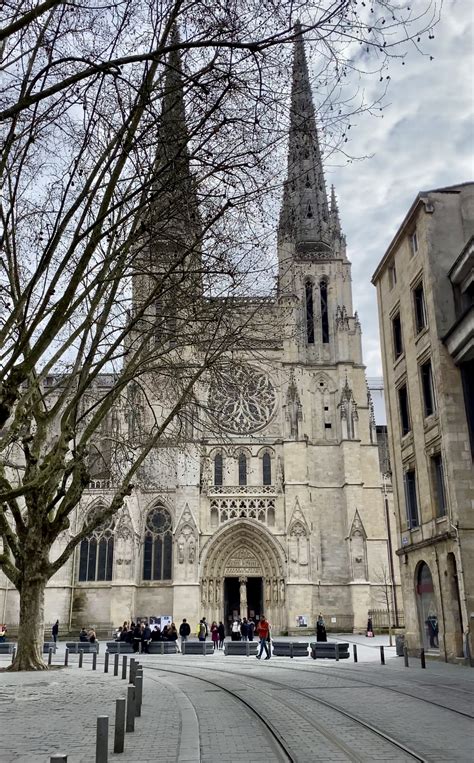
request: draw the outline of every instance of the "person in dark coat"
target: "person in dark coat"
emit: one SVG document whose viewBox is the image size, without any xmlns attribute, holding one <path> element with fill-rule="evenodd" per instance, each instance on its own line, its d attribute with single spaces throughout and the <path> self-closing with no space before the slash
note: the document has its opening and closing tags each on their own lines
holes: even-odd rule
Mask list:
<svg viewBox="0 0 474 763">
<path fill-rule="evenodd" d="M 323 618 L 321 612 L 317 620 L 316 629 L 316 636 L 317 642 L 327 642 L 327 635 L 325 626 L 325 622 Z"/>
<path fill-rule="evenodd" d="M 82 642 L 88 642 L 89 640 L 87 630 L 83 627 L 80 632 L 79 637 L 79 641 Z"/>
<path fill-rule="evenodd" d="M 52 635 L 54 643 L 56 643 L 58 638 L 59 628 L 59 620 L 56 620 L 56 621 L 52 627 Z"/>
<path fill-rule="evenodd" d="M 124 626 L 120 632 L 118 640 L 122 642 L 127 642 L 129 639 L 129 630 Z"/>
<path fill-rule="evenodd" d="M 137 623 L 133 631 L 133 640 L 132 644 L 134 653 L 138 653 L 141 641 L 142 636 L 142 632 L 141 625 Z"/>
<path fill-rule="evenodd" d="M 247 641 L 248 639 L 249 630 L 247 618 L 243 618 L 243 620 L 240 626 L 240 630 L 241 636 L 243 641 Z"/>
<path fill-rule="evenodd" d="M 248 639 L 249 641 L 253 641 L 254 639 L 255 623 L 251 618 L 248 622 Z"/>
<path fill-rule="evenodd" d="M 155 625 L 154 628 L 151 633 L 151 641 L 153 642 L 157 642 L 162 640 L 161 630 L 159 626 Z"/>
<path fill-rule="evenodd" d="M 148 654 L 149 652 L 149 645 L 151 638 L 151 630 L 148 624 L 146 624 L 144 629 L 143 629 L 141 642 L 142 646 L 142 653 Z"/>
<path fill-rule="evenodd" d="M 190 636 L 191 630 L 190 626 L 185 617 L 179 627 L 179 634 L 181 638 L 181 645 L 188 640 L 189 636 Z"/>
<path fill-rule="evenodd" d="M 222 649 L 224 644 L 225 636 L 225 627 L 222 621 L 220 621 L 218 626 L 219 642 L 219 649 Z"/>
</svg>

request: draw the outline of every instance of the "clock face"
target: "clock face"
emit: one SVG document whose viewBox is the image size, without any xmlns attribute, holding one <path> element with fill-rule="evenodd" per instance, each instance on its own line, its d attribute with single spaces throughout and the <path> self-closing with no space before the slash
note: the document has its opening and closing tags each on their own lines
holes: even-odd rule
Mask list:
<svg viewBox="0 0 474 763">
<path fill-rule="evenodd" d="M 234 365 L 220 373 L 219 379 L 212 383 L 209 395 L 209 410 L 214 418 L 225 431 L 236 434 L 246 434 L 259 430 L 268 424 L 275 412 L 277 400 L 275 390 L 268 376 L 261 370 L 249 365 Z"/>
</svg>

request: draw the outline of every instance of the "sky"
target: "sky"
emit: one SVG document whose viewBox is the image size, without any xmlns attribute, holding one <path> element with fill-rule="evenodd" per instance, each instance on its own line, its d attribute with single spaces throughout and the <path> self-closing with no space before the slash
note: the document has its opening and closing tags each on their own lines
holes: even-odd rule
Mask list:
<svg viewBox="0 0 474 763">
<path fill-rule="evenodd" d="M 348 255 L 352 263 L 354 309 L 358 311 L 362 326 L 364 359 L 368 377 L 382 376 L 382 370 L 379 341 L 376 291 L 371 282 L 371 277 L 418 192 L 474 180 L 474 0 L 444 0 L 442 18 L 434 30 L 435 38 L 429 51 L 433 57 L 410 54 L 403 67 L 400 61 L 394 62 L 390 71 L 391 83 L 382 117 L 362 115 L 355 120 L 348 149 L 356 157 L 371 156 L 367 159 L 346 164 L 333 159 L 325 165 L 328 188 L 334 182 L 338 198 L 342 227 L 347 237 Z"/>
</svg>

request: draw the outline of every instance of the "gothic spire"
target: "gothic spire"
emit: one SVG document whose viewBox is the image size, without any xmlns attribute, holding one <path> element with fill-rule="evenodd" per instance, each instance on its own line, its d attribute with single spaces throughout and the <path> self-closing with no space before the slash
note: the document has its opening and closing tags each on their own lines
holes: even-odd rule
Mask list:
<svg viewBox="0 0 474 763">
<path fill-rule="evenodd" d="M 339 212 L 335 190 L 334 185 L 331 185 L 331 193 L 330 216 L 330 225 L 333 236 L 341 236 L 341 228 L 340 221 Z"/>
<path fill-rule="evenodd" d="M 285 183 L 279 230 L 280 237 L 291 241 L 305 249 L 318 251 L 331 245 L 330 217 L 312 95 L 300 23 L 295 25 L 296 38 L 294 48 L 293 63 L 287 177 Z"/>
</svg>

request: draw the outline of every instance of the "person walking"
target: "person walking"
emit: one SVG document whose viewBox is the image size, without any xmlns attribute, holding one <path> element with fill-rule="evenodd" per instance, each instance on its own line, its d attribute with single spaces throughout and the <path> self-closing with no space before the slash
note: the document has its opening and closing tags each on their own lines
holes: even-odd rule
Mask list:
<svg viewBox="0 0 474 763">
<path fill-rule="evenodd" d="M 183 644 L 183 643 L 187 641 L 190 635 L 191 631 L 190 625 L 189 624 L 186 619 L 187 618 L 183 618 L 183 620 L 180 626 L 179 630 L 179 634 L 181 638 L 181 649 Z"/>
<path fill-rule="evenodd" d="M 213 644 L 214 650 L 214 651 L 218 651 L 219 632 L 217 624 L 214 620 L 211 625 L 211 639 Z"/>
<path fill-rule="evenodd" d="M 270 624 L 266 619 L 264 615 L 262 615 L 258 623 L 256 628 L 259 639 L 259 646 L 260 650 L 256 657 L 257 659 L 261 659 L 262 654 L 265 649 L 266 655 L 265 660 L 270 659 L 270 651 L 271 653 L 269 642 L 268 640 L 270 635 Z"/>
<path fill-rule="evenodd" d="M 317 622 L 316 627 L 316 636 L 317 642 L 327 642 L 327 635 L 325 626 L 325 622 L 320 612 Z"/>
<path fill-rule="evenodd" d="M 54 624 L 53 623 L 52 630 L 52 637 L 55 644 L 57 643 L 59 631 L 59 621 L 58 618 Z"/>
<path fill-rule="evenodd" d="M 222 621 L 220 621 L 218 626 L 219 642 L 219 649 L 222 649 L 224 645 L 225 635 L 225 627 Z"/>
</svg>

